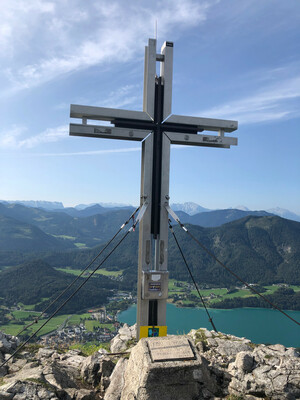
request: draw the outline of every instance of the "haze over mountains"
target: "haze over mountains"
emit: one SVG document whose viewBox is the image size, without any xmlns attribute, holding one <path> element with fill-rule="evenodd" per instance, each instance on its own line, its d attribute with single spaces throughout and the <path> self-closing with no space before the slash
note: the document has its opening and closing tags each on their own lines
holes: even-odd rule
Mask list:
<svg viewBox="0 0 300 400">
<path fill-rule="evenodd" d="M 0 251 L 18 251 L 25 252 L 58 251 L 77 249 L 90 248 L 106 242 L 130 216 L 135 209 L 130 206 L 115 206 L 105 207 L 98 204 L 86 207 L 62 207 L 52 210 L 43 208 L 57 206 L 63 203 L 39 202 L 30 202 L 30 206 L 17 203 L 0 203 Z M 186 203 L 182 205 L 176 203 L 173 207 L 182 222 L 209 228 L 218 227 L 231 222 L 250 216 L 258 217 L 275 215 L 264 211 L 255 211 L 236 209 L 231 209 L 208 211 L 194 203 Z M 35 205 L 44 206 L 37 208 L 32 206 Z M 195 213 L 200 208 L 201 212 Z M 190 211 L 188 213 L 182 210 Z"/>
<path fill-rule="evenodd" d="M 129 204 L 115 203 L 102 203 L 80 204 L 73 207 L 64 207 L 63 202 L 37 201 L 28 201 L 22 200 L 8 201 L 0 200 L 0 203 L 9 204 L 20 204 L 28 207 L 41 208 L 50 211 L 65 212 L 72 216 L 88 216 L 105 213 L 110 209 L 110 211 L 127 208 L 132 209 L 136 207 Z M 186 202 L 184 203 L 175 203 L 171 204 L 171 208 L 175 211 L 182 211 L 191 216 L 205 212 L 231 210 L 236 210 L 254 213 L 246 215 L 255 215 L 255 213 L 260 213 L 267 212 L 268 214 L 277 215 L 284 218 L 300 222 L 300 216 L 286 209 L 280 208 L 281 207 L 271 208 L 266 210 L 252 211 L 245 206 L 241 205 L 222 210 L 209 209 L 201 206 L 193 202 Z M 79 212 L 85 210 L 84 214 Z"/>
</svg>

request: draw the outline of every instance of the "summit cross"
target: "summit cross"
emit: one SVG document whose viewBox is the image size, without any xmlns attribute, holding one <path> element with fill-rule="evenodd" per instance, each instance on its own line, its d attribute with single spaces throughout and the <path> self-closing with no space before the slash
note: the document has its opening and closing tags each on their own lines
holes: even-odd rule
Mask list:
<svg viewBox="0 0 300 400">
<path fill-rule="evenodd" d="M 142 142 L 141 193 L 140 204 L 143 214 L 140 222 L 139 237 L 137 304 L 137 338 L 152 336 L 163 336 L 167 335 L 166 316 L 166 306 L 168 295 L 168 228 L 169 190 L 170 150 L 171 144 L 224 148 L 228 148 L 232 145 L 237 145 L 237 139 L 233 137 L 228 137 L 224 134 L 236 130 L 238 125 L 236 121 L 176 115 L 171 114 L 172 98 L 173 54 L 173 42 L 165 42 L 161 49 L 161 53 L 156 53 L 156 39 L 150 39 L 145 49 L 143 111 L 137 111 L 78 105 L 71 105 L 70 117 L 83 119 L 81 124 L 70 123 L 70 135 L 88 137 L 138 141 Z M 87 124 L 88 120 L 110 121 L 111 126 L 93 125 Z M 156 75 L 156 62 L 160 62 L 160 76 Z M 204 131 L 216 131 L 216 135 L 198 133 Z"/>
</svg>

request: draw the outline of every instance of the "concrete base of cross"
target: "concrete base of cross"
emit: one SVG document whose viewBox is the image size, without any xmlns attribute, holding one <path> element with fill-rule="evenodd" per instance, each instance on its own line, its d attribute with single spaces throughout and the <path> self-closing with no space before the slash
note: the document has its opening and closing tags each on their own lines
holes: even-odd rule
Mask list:
<svg viewBox="0 0 300 400">
<path fill-rule="evenodd" d="M 169 336 L 158 338 L 147 338 L 141 339 L 133 349 L 127 366 L 124 378 L 124 384 L 121 397 L 121 400 L 144 400 L 149 399 L 172 400 L 188 400 L 201 397 L 201 390 L 203 385 L 203 381 L 208 381 L 206 375 L 209 374 L 206 364 L 200 355 L 191 339 L 175 336 Z"/>
</svg>

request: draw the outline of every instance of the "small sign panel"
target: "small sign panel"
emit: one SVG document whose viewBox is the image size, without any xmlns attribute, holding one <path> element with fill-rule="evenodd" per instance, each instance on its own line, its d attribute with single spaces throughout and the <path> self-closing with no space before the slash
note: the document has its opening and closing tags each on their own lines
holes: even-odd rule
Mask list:
<svg viewBox="0 0 300 400">
<path fill-rule="evenodd" d="M 142 299 L 152 300 L 153 299 L 167 299 L 168 295 L 168 271 L 143 271 L 142 278 Z"/>
<path fill-rule="evenodd" d="M 108 128 L 94 128 L 94 133 L 106 134 L 110 134 L 112 133 L 112 129 Z"/>
<path fill-rule="evenodd" d="M 151 327 L 152 328 L 148 328 L 148 337 L 158 337 L 159 335 L 159 328 Z"/>
<path fill-rule="evenodd" d="M 159 337 L 166 336 L 167 334 L 167 326 L 141 326 L 140 329 L 140 335 L 139 339 L 143 338 L 152 337 L 156 337 L 161 336 Z"/>
<path fill-rule="evenodd" d="M 161 282 L 149 282 L 148 289 L 151 292 L 160 292 L 161 290 Z"/>
</svg>

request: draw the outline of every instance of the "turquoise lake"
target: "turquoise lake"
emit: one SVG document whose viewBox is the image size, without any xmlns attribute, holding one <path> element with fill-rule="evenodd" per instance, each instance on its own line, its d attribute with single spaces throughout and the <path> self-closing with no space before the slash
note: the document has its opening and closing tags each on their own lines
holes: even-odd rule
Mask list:
<svg viewBox="0 0 300 400">
<path fill-rule="evenodd" d="M 280 343 L 286 346 L 300 347 L 300 327 L 279 312 L 273 309 L 251 308 L 241 308 L 228 310 L 218 309 L 210 309 L 209 311 L 216 327 L 218 331 L 242 337 L 246 337 L 255 343 L 266 343 L 273 344 Z M 187 333 L 192 329 L 196 329 L 203 327 L 212 330 L 210 323 L 204 309 L 198 308 L 179 308 L 172 304 L 167 304 L 167 325 L 169 334 L 180 334 Z M 121 312 L 118 316 L 118 321 L 133 325 L 136 321 L 136 304 L 125 311 Z M 287 311 L 288 314 L 296 320 L 300 322 L 300 311 Z"/>
</svg>

